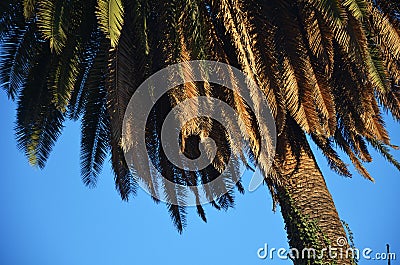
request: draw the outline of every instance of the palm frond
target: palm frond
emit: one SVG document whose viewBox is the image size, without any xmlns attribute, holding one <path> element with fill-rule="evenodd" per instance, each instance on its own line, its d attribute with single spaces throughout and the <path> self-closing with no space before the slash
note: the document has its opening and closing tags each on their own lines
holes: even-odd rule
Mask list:
<svg viewBox="0 0 400 265">
<path fill-rule="evenodd" d="M 318 135 L 312 134 L 311 135 L 312 139 L 316 145 L 320 148 L 327 160 L 328 164 L 332 170 L 340 175 L 348 177 L 352 176 L 346 164 L 342 161 L 337 153 L 332 146 L 332 140 L 323 137 Z"/>
<path fill-rule="evenodd" d="M 113 169 L 116 175 L 116 183 L 122 197 L 127 198 L 130 192 L 133 191 L 134 181 L 125 160 L 123 156 L 122 141 L 122 125 L 126 109 L 130 99 L 136 89 L 145 79 L 145 76 L 149 73 L 146 69 L 147 55 L 148 51 L 147 40 L 143 28 L 144 18 L 148 15 L 142 5 L 146 1 L 138 1 L 124 7 L 126 11 L 125 22 L 122 27 L 118 46 L 114 47 L 110 46 L 107 79 L 107 100 L 108 98 L 107 108 L 110 118 L 111 148 Z M 128 150 L 124 145 L 124 152 Z M 152 189 L 150 183 L 148 188 Z M 142 161 L 145 158 L 138 158 Z M 130 151 L 135 154 L 135 151 Z"/>
<path fill-rule="evenodd" d="M 121 33 L 122 26 L 124 23 L 124 8 L 122 0 L 98 0 L 97 5 L 97 10 L 96 12 L 99 24 L 100 27 L 106 36 L 110 39 L 112 47 L 116 47 L 118 43 Z"/>
<path fill-rule="evenodd" d="M 337 130 L 334 137 L 336 142 L 339 146 L 348 156 L 358 172 L 364 177 L 369 180 L 374 182 L 374 180 L 372 177 L 356 156 L 353 151 L 350 147 L 348 143 L 345 139 L 342 134 L 339 130 Z"/>
<path fill-rule="evenodd" d="M 43 42 L 42 48 L 36 62 L 29 72 L 29 81 L 21 92 L 18 100 L 16 129 L 16 136 L 19 148 L 24 151 L 31 165 L 37 166 L 43 168 L 53 146 L 60 134 L 63 127 L 64 115 L 51 103 L 51 95 L 47 85 L 46 78 L 52 66 L 50 51 L 46 49 L 43 45 L 49 45 Z"/>
<path fill-rule="evenodd" d="M 38 0 L 37 7 L 37 24 L 40 31 L 43 35 L 44 39 L 49 40 L 51 50 L 59 54 L 65 46 L 67 37 L 65 30 L 66 26 L 65 24 L 68 23 L 70 13 L 66 11 L 68 11 L 68 1 L 64 0 Z"/>
<path fill-rule="evenodd" d="M 33 17 L 35 12 L 37 1 L 38 0 L 23 0 L 24 16 L 27 20 Z"/>
<path fill-rule="evenodd" d="M 101 50 L 97 51 L 92 67 L 91 67 L 86 80 L 82 97 L 84 111 L 83 113 L 81 129 L 82 133 L 81 142 L 81 174 L 84 183 L 89 186 L 95 186 L 104 161 L 108 152 L 110 144 L 109 136 L 110 137 L 109 117 L 107 111 L 107 101 L 106 76 L 107 66 L 106 68 L 107 53 Z"/>
<path fill-rule="evenodd" d="M 320 13 L 332 28 L 339 27 L 346 23 L 347 15 L 346 17 L 345 11 L 342 5 L 341 1 L 335 0 L 324 0 L 320 1 L 314 0 L 309 0 L 308 3 Z"/>
<path fill-rule="evenodd" d="M 399 171 L 400 169 L 400 163 L 394 157 L 390 152 L 389 148 L 382 142 L 378 141 L 374 139 L 367 138 L 367 140 L 373 147 L 376 150 L 390 163 L 395 166 Z"/>
<path fill-rule="evenodd" d="M 344 0 L 342 4 L 344 8 L 345 8 L 350 12 L 353 17 L 360 21 L 363 20 L 367 12 L 367 5 L 366 1 L 362 0 Z"/>
<path fill-rule="evenodd" d="M 12 35 L 5 37 L 2 47 L 2 53 L 0 56 L 0 83 L 2 88 L 6 90 L 8 97 L 14 100 L 25 83 L 31 66 L 37 51 L 37 36 L 35 35 L 36 27 L 33 23 L 29 23 L 22 29 L 15 28 Z"/>
</svg>

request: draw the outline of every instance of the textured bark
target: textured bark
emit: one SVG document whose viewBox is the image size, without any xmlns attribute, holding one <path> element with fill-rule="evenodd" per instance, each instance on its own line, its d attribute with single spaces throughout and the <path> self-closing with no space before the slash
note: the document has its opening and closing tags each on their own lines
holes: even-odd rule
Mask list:
<svg viewBox="0 0 400 265">
<path fill-rule="evenodd" d="M 296 129 L 296 124 L 287 125 L 286 131 L 282 133 L 278 139 L 277 154 L 277 164 L 278 162 L 282 182 L 276 186 L 277 195 L 283 217 L 285 221 L 290 247 L 295 248 L 300 251 L 299 259 L 294 259 L 294 264 L 353 264 L 351 258 L 346 257 L 346 250 L 350 247 L 346 241 L 341 247 L 342 242 L 337 242 L 347 238 L 342 224 L 340 220 L 330 193 L 327 188 L 324 178 L 314 158 L 304 134 L 300 129 Z M 305 248 L 314 248 L 320 251 L 324 248 L 329 249 L 324 254 L 322 259 L 308 259 L 306 254 L 306 259 L 302 259 L 302 250 Z M 333 256 L 328 254 L 330 245 Z M 338 257 L 332 260 L 335 252 Z M 321 256 L 321 252 L 317 252 L 317 256 Z M 337 252 L 333 248 L 338 248 Z"/>
</svg>

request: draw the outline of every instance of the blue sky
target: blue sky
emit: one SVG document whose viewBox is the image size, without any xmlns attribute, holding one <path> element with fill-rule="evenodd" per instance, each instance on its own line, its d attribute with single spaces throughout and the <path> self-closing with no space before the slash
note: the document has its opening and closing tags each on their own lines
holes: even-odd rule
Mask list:
<svg viewBox="0 0 400 265">
<path fill-rule="evenodd" d="M 208 223 L 203 223 L 193 208 L 189 210 L 188 225 L 182 236 L 176 231 L 163 204 L 155 205 L 146 193 L 139 189 L 138 195 L 127 203 L 121 201 L 115 190 L 110 165 L 106 163 L 96 188 L 92 189 L 85 187 L 81 181 L 79 171 L 79 149 L 80 139 L 78 122 L 67 122 L 63 133 L 52 153 L 45 169 L 41 170 L 30 167 L 24 155 L 17 150 L 14 134 L 15 105 L 0 92 L 0 142 L 2 149 L 1 155 L 0 200 L 0 265 L 46 265 L 163 264 L 291 264 L 291 262 L 275 258 L 260 260 L 255 252 L 266 243 L 271 247 L 288 248 L 284 224 L 279 210 L 274 214 L 271 209 L 272 202 L 266 188 L 262 187 L 253 192 L 237 196 L 236 207 L 223 213 L 206 206 Z M 391 264 L 399 264 L 400 256 L 399 196 L 400 174 L 396 169 L 374 153 L 375 162 L 367 166 L 377 183 L 371 183 L 355 173 L 351 180 L 336 175 L 328 169 L 324 157 L 317 156 L 340 215 L 349 225 L 355 236 L 355 245 L 360 249 L 368 247 L 377 252 L 385 252 L 387 243 L 391 244 L 391 249 L 399 257 Z M 388 120 L 388 126 L 394 144 L 400 144 L 400 125 Z M 387 261 L 369 261 L 362 259 L 359 264 L 387 264 Z M 245 174 L 243 183 L 248 183 L 250 176 Z M 400 150 L 394 155 L 400 160 Z"/>
</svg>

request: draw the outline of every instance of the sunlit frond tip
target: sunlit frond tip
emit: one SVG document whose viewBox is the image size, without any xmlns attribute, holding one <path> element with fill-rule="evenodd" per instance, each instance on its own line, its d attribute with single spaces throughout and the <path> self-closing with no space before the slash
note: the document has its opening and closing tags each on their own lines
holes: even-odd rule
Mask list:
<svg viewBox="0 0 400 265">
<path fill-rule="evenodd" d="M 97 7 L 96 14 L 98 21 L 99 25 L 104 34 L 110 39 L 112 47 L 116 47 L 118 43 L 121 33 L 121 31 L 124 19 L 124 10 L 122 0 L 97 0 Z"/>
</svg>

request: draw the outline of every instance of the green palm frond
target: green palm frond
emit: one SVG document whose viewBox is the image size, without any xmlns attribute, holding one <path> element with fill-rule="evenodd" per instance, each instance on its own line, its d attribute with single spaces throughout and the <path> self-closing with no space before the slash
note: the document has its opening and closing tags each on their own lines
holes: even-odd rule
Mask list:
<svg viewBox="0 0 400 265">
<path fill-rule="evenodd" d="M 25 26 L 25 22 L 24 18 L 21 4 L 17 1 L 6 1 L 0 3 L 4 6 L 2 6 L 0 10 L 1 10 L 0 17 L 0 40 L 1 44 L 6 43 L 5 37 L 10 37 L 15 34 L 17 29 L 23 29 Z"/>
<path fill-rule="evenodd" d="M 49 45 L 46 43 L 42 43 L 42 50 L 39 50 L 41 57 L 37 56 L 34 65 L 30 70 L 28 78 L 30 80 L 21 92 L 18 99 L 16 130 L 16 136 L 19 148 L 24 151 L 31 165 L 37 166 L 43 168 L 54 144 L 61 133 L 63 126 L 64 116 L 52 103 L 51 94 L 47 85 L 46 78 L 52 66 L 50 51 L 43 45 Z"/>
<path fill-rule="evenodd" d="M 116 47 L 121 34 L 122 25 L 124 24 L 124 9 L 122 0 L 97 0 L 97 9 L 96 14 L 98 19 L 99 25 L 101 29 L 104 33 L 110 39 L 112 47 Z"/>
<path fill-rule="evenodd" d="M 149 170 L 146 158 L 138 158 L 139 165 L 127 165 L 123 151 L 134 151 L 134 147 L 122 146 L 122 123 L 129 100 L 140 84 L 153 73 L 171 64 L 199 59 L 219 61 L 239 68 L 259 86 L 263 93 L 251 95 L 251 102 L 247 102 L 229 89 L 205 82 L 187 83 L 172 90 L 156 104 L 148 120 L 146 135 L 151 159 L 170 181 L 186 185 L 208 183 L 222 172 L 231 152 L 234 165 L 223 177 L 227 194 L 213 201 L 217 193 L 211 186 L 200 192 L 194 188 L 172 190 L 167 207 L 175 225 L 180 232 L 185 226 L 186 210 L 183 206 L 189 192 L 199 201 L 203 191 L 215 209 L 226 209 L 234 205 L 233 184 L 240 164 L 255 163 L 265 171 L 266 182 L 272 194 L 281 176 L 279 158 L 274 162 L 272 171 L 267 173 L 267 163 L 260 158 L 260 135 L 257 128 L 264 124 L 257 121 L 248 106 L 267 100 L 275 118 L 279 142 L 290 136 L 290 151 L 299 156 L 308 140 L 314 141 L 334 171 L 343 176 L 352 176 L 350 171 L 337 152 L 338 147 L 344 151 L 361 175 L 372 180 L 363 164 L 373 161 L 370 152 L 371 146 L 399 169 L 399 164 L 389 152 L 390 139 L 383 120 L 381 110 L 388 112 L 399 122 L 400 118 L 400 5 L 398 1 L 378 0 L 309 0 L 299 1 L 219 0 L 176 0 L 151 2 L 147 0 L 1 0 L 0 6 L 0 85 L 11 99 L 18 99 L 16 134 L 18 145 L 26 154 L 31 164 L 43 167 L 54 143 L 61 132 L 63 122 L 66 117 L 76 120 L 82 117 L 81 160 L 81 172 L 85 185 L 94 186 L 105 159 L 110 152 L 116 188 L 124 200 L 135 194 L 138 176 L 135 171 L 140 166 Z M 239 134 L 230 136 L 211 119 L 201 118 L 186 124 L 182 131 L 181 148 L 188 154 L 196 148 L 189 138 L 195 134 L 213 138 L 219 148 L 216 158 L 207 170 L 195 173 L 177 169 L 168 163 L 159 141 L 163 117 L 177 104 L 199 95 L 217 98 L 228 104 L 239 115 L 234 119 L 222 111 L 221 115 L 227 124 L 236 126 L 241 119 Z M 143 179 L 153 196 L 168 189 L 165 183 Z M 177 73 L 180 77 L 192 77 L 192 69 L 185 69 Z M 197 213 L 206 222 L 206 215 L 202 206 L 197 206 Z M 236 87 L 233 72 L 224 77 Z M 149 98 L 156 87 L 152 87 L 148 92 Z M 198 107 L 192 109 L 193 113 L 200 111 Z M 243 191 L 240 182 L 236 189 Z"/>
<path fill-rule="evenodd" d="M 69 3 L 68 9 L 64 11 L 69 20 L 62 25 L 66 37 L 65 42 L 65 46 L 62 51 L 62 53 L 54 55 L 54 56 L 58 62 L 56 67 L 53 70 L 49 82 L 49 84 L 53 92 L 53 101 L 54 103 L 60 111 L 65 112 L 69 103 L 74 90 L 81 81 L 83 77 L 81 74 L 84 70 L 83 60 L 85 51 L 88 47 L 88 43 L 90 43 L 92 35 L 92 31 L 95 27 L 95 21 L 94 16 L 88 16 L 85 9 L 89 8 L 87 5 L 78 0 L 74 0 Z M 73 13 L 69 12 L 73 9 Z"/>
<path fill-rule="evenodd" d="M 84 111 L 84 96 L 85 92 L 84 89 L 89 79 L 89 75 L 92 70 L 99 48 L 100 44 L 98 43 L 101 38 L 102 34 L 98 31 L 94 31 L 90 36 L 90 41 L 85 45 L 84 52 L 82 52 L 81 64 L 81 70 L 78 74 L 78 76 L 69 101 L 68 110 L 68 117 L 73 120 L 78 120 Z M 95 75 L 95 78 L 100 78 L 101 80 L 101 75 Z M 98 65 L 95 67 L 99 67 Z"/>
<path fill-rule="evenodd" d="M 50 79 L 50 85 L 53 92 L 53 102 L 60 111 L 65 112 L 70 100 L 78 78 L 79 72 L 83 71 L 80 69 L 81 65 L 80 63 L 81 59 L 81 49 L 80 44 L 75 42 L 76 46 L 68 45 L 59 59 L 58 64 L 55 68 Z"/>
<path fill-rule="evenodd" d="M 66 43 L 67 35 L 65 31 L 66 25 L 65 25 L 70 18 L 69 15 L 72 14 L 68 12 L 68 1 L 64 0 L 39 0 L 37 4 L 37 24 L 41 33 L 43 34 L 44 39 L 49 40 L 51 50 L 60 54 Z"/>
<path fill-rule="evenodd" d="M 36 37 L 34 33 L 36 29 L 34 24 L 30 23 L 23 29 L 15 28 L 12 35 L 4 38 L 4 43 L 2 46 L 2 53 L 0 56 L 0 81 L 1 85 L 6 92 L 9 98 L 13 100 L 16 98 L 20 89 L 24 85 L 30 69 L 35 52 Z"/>
<path fill-rule="evenodd" d="M 122 124 L 128 103 L 136 88 L 144 81 L 148 71 L 148 39 L 146 31 L 144 28 L 145 21 L 148 15 L 146 11 L 146 1 L 136 1 L 125 6 L 125 21 L 121 29 L 121 37 L 116 47 L 109 45 L 108 75 L 107 82 L 107 108 L 110 118 L 111 150 L 111 159 L 115 175 L 116 186 L 123 198 L 127 199 L 130 194 L 135 192 L 135 181 L 125 161 L 122 146 Z M 150 189 L 153 186 L 149 184 Z"/>
<path fill-rule="evenodd" d="M 307 3 L 318 11 L 324 18 L 332 28 L 341 27 L 346 23 L 347 17 L 345 13 L 345 11 L 343 7 L 344 3 L 341 3 L 341 1 L 335 0 L 308 0 Z"/>
<path fill-rule="evenodd" d="M 106 55 L 103 51 L 99 50 L 97 53 L 92 66 L 88 74 L 82 94 L 83 114 L 81 128 L 82 133 L 81 144 L 81 174 L 84 183 L 89 186 L 95 186 L 103 164 L 108 153 L 110 144 L 109 119 L 107 111 L 107 94 L 105 77 L 107 68 L 105 67 Z"/>
<path fill-rule="evenodd" d="M 106 111 L 105 92 L 105 88 L 103 83 L 103 87 L 99 87 L 94 91 L 88 91 L 87 100 L 85 104 L 85 112 L 82 118 L 82 129 L 81 152 L 81 173 L 83 181 L 87 186 L 96 186 L 97 178 L 101 171 L 102 166 L 108 153 L 109 145 L 109 118 Z M 96 93 L 100 88 L 100 93 Z M 93 116 L 94 113 L 97 116 Z"/>
<path fill-rule="evenodd" d="M 27 19 L 27 20 L 33 17 L 35 12 L 37 1 L 38 0 L 23 0 L 24 14 L 25 19 Z"/>
<path fill-rule="evenodd" d="M 349 12 L 350 10 L 351 15 L 358 20 L 363 20 L 366 14 L 367 6 L 367 5 L 366 1 L 360 0 L 344 0 L 342 4 Z"/>
</svg>

